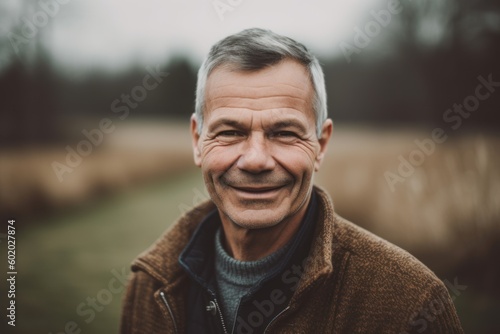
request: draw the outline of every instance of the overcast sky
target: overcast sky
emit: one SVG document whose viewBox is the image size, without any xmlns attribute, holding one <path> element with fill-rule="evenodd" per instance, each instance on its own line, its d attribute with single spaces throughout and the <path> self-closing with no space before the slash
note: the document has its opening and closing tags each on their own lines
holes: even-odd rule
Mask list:
<svg viewBox="0 0 500 334">
<path fill-rule="evenodd" d="M 222 0 L 218 3 L 227 4 L 233 9 L 219 14 L 214 7 L 215 0 L 66 0 L 69 4 L 62 4 L 53 17 L 49 17 L 47 24 L 39 28 L 39 34 L 59 65 L 75 68 L 102 67 L 112 70 L 117 70 L 127 66 L 134 62 L 147 63 L 164 63 L 166 59 L 175 54 L 188 54 L 195 61 L 199 61 L 205 55 L 212 44 L 225 36 L 249 27 L 259 27 L 268 28 L 299 40 L 311 49 L 319 56 L 325 56 L 334 53 L 341 54 L 338 44 L 342 41 L 352 42 L 354 27 L 362 23 L 370 10 L 387 7 L 387 1 L 376 0 Z M 1 0 L 4 13 L 7 8 L 12 25 L 16 16 L 29 19 L 34 14 L 28 13 L 19 0 Z M 3 16 L 2 33 L 2 48 L 6 48 L 4 36 L 10 29 Z M 42 11 L 40 3 L 45 2 L 49 3 L 57 0 L 42 0 L 41 2 L 33 1 L 32 12 Z"/>
</svg>

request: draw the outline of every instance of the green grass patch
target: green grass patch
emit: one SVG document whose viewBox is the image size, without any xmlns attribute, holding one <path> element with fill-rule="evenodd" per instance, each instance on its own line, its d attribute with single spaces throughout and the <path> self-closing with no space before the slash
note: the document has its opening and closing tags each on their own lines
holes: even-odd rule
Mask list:
<svg viewBox="0 0 500 334">
<path fill-rule="evenodd" d="M 161 181 L 108 198 L 79 209 L 59 215 L 35 221 L 18 234 L 18 268 L 16 301 L 17 305 L 16 333 L 62 333 L 67 322 L 74 321 L 82 329 L 82 333 L 114 333 L 118 332 L 122 293 L 108 294 L 101 292 L 101 299 L 109 303 L 103 306 L 97 299 L 97 307 L 93 308 L 89 303 L 89 298 L 96 298 L 102 289 L 106 289 L 113 277 L 112 270 L 121 272 L 123 268 L 129 269 L 130 263 L 137 255 L 152 244 L 182 213 L 182 209 L 197 203 L 196 192 L 205 192 L 200 172 L 196 171 L 171 179 Z M 79 315 L 76 307 L 84 303 Z"/>
</svg>

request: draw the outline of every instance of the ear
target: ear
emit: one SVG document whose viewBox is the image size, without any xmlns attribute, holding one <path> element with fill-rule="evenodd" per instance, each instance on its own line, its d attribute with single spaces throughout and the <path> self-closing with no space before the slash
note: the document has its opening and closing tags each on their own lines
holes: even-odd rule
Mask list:
<svg viewBox="0 0 500 334">
<path fill-rule="evenodd" d="M 194 158 L 195 165 L 199 167 L 201 166 L 201 153 L 199 148 L 199 144 L 200 134 L 199 134 L 197 129 L 198 127 L 198 123 L 195 114 L 193 113 L 191 117 L 190 130 L 191 131 L 192 143 Z"/>
<path fill-rule="evenodd" d="M 325 155 L 326 154 L 329 141 L 333 132 L 333 123 L 331 119 L 328 119 L 323 123 L 321 135 L 319 139 L 320 149 L 317 156 L 316 155 L 315 167 L 315 171 L 319 171 L 319 169 L 321 165 Z"/>
</svg>

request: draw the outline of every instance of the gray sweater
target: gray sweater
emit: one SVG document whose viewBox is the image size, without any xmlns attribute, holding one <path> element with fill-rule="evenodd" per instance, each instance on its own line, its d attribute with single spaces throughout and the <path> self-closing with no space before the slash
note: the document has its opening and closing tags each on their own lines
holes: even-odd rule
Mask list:
<svg viewBox="0 0 500 334">
<path fill-rule="evenodd" d="M 285 256 L 291 244 L 290 242 L 279 250 L 257 261 L 240 261 L 235 259 L 228 254 L 224 248 L 222 239 L 223 237 L 221 228 L 219 228 L 216 234 L 215 243 L 215 258 L 217 291 L 220 298 L 220 302 L 226 325 L 231 333 L 232 331 L 239 304 L 242 297 L 249 292 L 254 285 L 270 271 L 277 267 Z"/>
</svg>

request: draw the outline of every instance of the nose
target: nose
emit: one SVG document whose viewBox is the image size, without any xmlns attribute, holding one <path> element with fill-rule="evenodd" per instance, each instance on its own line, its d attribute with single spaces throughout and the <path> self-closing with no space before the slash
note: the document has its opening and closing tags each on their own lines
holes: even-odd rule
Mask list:
<svg viewBox="0 0 500 334">
<path fill-rule="evenodd" d="M 241 170 L 254 174 L 256 174 L 274 169 L 276 163 L 271 154 L 270 153 L 270 148 L 263 134 L 252 134 L 247 140 L 245 145 L 241 146 L 243 151 L 238 160 L 236 166 Z"/>
</svg>

